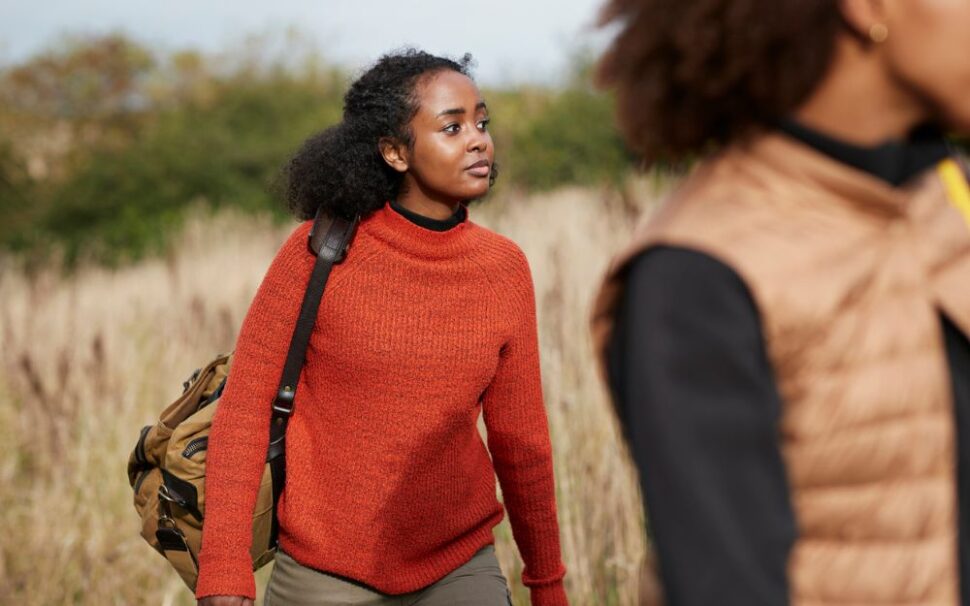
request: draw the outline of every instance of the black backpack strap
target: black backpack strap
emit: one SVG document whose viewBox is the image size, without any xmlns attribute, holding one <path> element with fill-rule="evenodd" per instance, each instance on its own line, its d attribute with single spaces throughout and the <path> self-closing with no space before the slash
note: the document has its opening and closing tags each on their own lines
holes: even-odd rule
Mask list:
<svg viewBox="0 0 970 606">
<path fill-rule="evenodd" d="M 318 211 L 309 239 L 310 250 L 316 254 L 316 261 L 307 286 L 299 316 L 291 340 L 276 396 L 272 404 L 272 414 L 270 424 L 270 439 L 267 460 L 271 467 L 273 486 L 273 501 L 274 509 L 270 539 L 270 548 L 276 547 L 278 534 L 278 522 L 276 507 L 285 483 L 285 435 L 289 418 L 293 412 L 296 387 L 304 364 L 308 343 L 315 324 L 322 296 L 333 265 L 343 261 L 359 220 L 356 216 L 353 220 L 327 216 Z"/>
</svg>

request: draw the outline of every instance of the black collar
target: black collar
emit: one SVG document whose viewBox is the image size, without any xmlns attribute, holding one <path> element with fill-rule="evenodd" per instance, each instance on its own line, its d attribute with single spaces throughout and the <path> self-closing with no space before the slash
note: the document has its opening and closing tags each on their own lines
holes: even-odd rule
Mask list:
<svg viewBox="0 0 970 606">
<path fill-rule="evenodd" d="M 459 208 L 451 217 L 441 220 L 435 219 L 418 214 L 400 205 L 395 199 L 390 202 L 391 208 L 404 217 L 413 223 L 430 230 L 437 231 L 446 231 L 456 226 L 464 221 L 467 217 L 467 210 L 464 204 L 459 204 Z"/>
<path fill-rule="evenodd" d="M 921 127 L 914 130 L 906 140 L 891 140 L 873 147 L 863 147 L 844 142 L 809 128 L 789 118 L 779 125 L 780 130 L 822 153 L 883 180 L 895 186 L 901 185 L 913 177 L 950 155 L 949 148 L 941 132 L 934 127 Z"/>
</svg>

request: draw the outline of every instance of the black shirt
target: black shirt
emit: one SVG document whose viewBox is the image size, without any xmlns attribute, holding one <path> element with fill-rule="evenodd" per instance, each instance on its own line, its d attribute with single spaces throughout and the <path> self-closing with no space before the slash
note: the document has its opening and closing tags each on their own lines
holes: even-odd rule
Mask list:
<svg viewBox="0 0 970 606">
<path fill-rule="evenodd" d="M 610 348 L 610 383 L 640 477 L 649 526 L 669 606 L 777 606 L 788 604 L 787 562 L 797 531 L 781 454 L 778 424 L 782 403 L 765 350 L 757 308 L 745 284 L 735 272 L 712 257 L 686 249 L 657 246 L 632 261 Z M 867 148 L 848 145 L 794 123 L 785 123 L 780 129 L 819 151 L 898 186 L 944 157 L 948 152 L 940 135 L 928 130 L 918 131 L 908 140 Z M 964 606 L 970 606 L 970 532 L 970 341 L 941 313 L 954 392 L 957 439 L 961 586 Z"/>
<path fill-rule="evenodd" d="M 446 219 L 439 220 L 416 213 L 399 204 L 396 200 L 390 202 L 391 208 L 404 217 L 413 223 L 420 226 L 433 231 L 446 231 L 456 226 L 464 221 L 467 217 L 467 207 L 463 204 L 459 204 L 458 208 L 452 216 Z"/>
</svg>

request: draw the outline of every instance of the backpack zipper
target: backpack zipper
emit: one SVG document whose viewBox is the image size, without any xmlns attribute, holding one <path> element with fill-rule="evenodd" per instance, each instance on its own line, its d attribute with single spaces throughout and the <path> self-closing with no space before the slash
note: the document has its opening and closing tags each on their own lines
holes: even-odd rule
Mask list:
<svg viewBox="0 0 970 606">
<path fill-rule="evenodd" d="M 208 438 L 207 436 L 203 436 L 190 441 L 182 452 L 182 456 L 186 458 L 190 458 L 202 450 L 206 450 Z"/>
</svg>

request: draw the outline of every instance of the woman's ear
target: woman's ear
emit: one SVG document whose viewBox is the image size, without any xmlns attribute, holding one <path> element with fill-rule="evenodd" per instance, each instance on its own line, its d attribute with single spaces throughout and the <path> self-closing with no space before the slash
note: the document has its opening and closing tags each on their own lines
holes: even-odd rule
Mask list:
<svg viewBox="0 0 970 606">
<path fill-rule="evenodd" d="M 407 146 L 395 139 L 390 137 L 382 137 L 379 142 L 379 150 L 385 162 L 396 171 L 402 173 L 406 172 L 409 168 L 407 154 Z"/>
<path fill-rule="evenodd" d="M 882 31 L 886 30 L 887 8 L 883 0 L 840 0 L 839 6 L 844 22 L 859 38 L 876 42 L 882 42 L 878 39 Z"/>
</svg>

